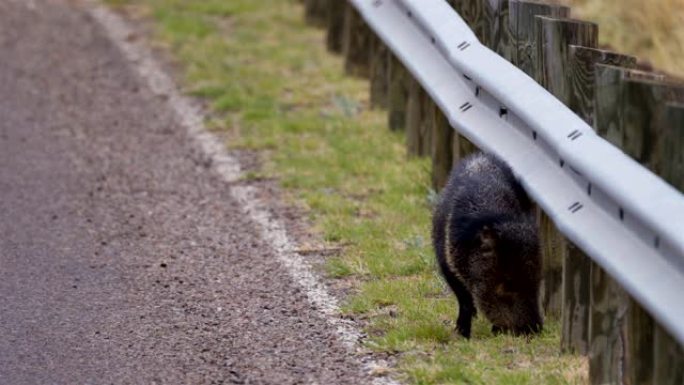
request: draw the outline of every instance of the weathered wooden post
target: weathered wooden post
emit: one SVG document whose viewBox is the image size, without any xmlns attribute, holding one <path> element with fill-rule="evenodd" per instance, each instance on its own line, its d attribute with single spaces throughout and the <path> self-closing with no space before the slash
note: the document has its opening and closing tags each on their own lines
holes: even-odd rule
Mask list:
<svg viewBox="0 0 684 385">
<path fill-rule="evenodd" d="M 537 25 L 537 64 L 534 78 L 561 101 L 568 105 L 570 99 L 572 82 L 569 73 L 570 60 L 569 53 L 569 45 L 579 45 L 587 47 L 596 47 L 598 43 L 598 29 L 597 24 L 575 20 L 550 18 L 545 16 L 536 16 L 535 21 Z M 539 222 L 544 264 L 543 293 L 543 303 L 547 314 L 561 315 L 563 296 L 563 270 L 564 264 L 572 264 L 585 258 L 578 249 L 571 247 L 547 215 L 539 210 Z"/>
<path fill-rule="evenodd" d="M 514 45 L 511 42 L 510 36 L 511 30 L 511 25 L 509 22 L 509 4 L 512 2 L 508 0 L 451 0 L 449 2 L 453 7 L 473 30 L 480 42 L 508 60 L 512 62 Z"/>
<path fill-rule="evenodd" d="M 423 109 L 423 101 L 425 92 L 417 80 L 411 77 L 409 83 L 407 104 L 406 111 L 406 124 L 405 129 L 406 134 L 407 152 L 408 156 L 419 156 L 422 148 L 421 139 L 421 125 L 424 118 Z"/>
<path fill-rule="evenodd" d="M 590 291 L 590 333 L 589 338 L 590 378 L 591 384 L 624 383 L 629 377 L 628 370 L 630 370 L 627 362 L 631 345 L 623 333 L 629 327 L 631 310 L 637 306 L 628 295 L 598 264 L 592 263 L 590 275 L 592 284 Z M 624 113 L 626 85 L 623 79 L 636 72 L 613 66 L 598 64 L 595 68 L 595 129 L 597 133 L 619 147 L 623 145 L 622 134 L 625 124 Z M 647 348 L 643 353 L 646 364 L 653 361 L 652 350 Z M 649 331 L 653 328 L 646 326 Z"/>
<path fill-rule="evenodd" d="M 388 107 L 388 125 L 391 130 L 404 130 L 406 127 L 406 120 L 409 89 L 409 85 L 411 80 L 410 75 L 399 59 L 395 56 L 391 54 L 389 69 Z"/>
<path fill-rule="evenodd" d="M 435 107 L 435 103 L 431 98 L 427 91 L 423 90 L 421 97 L 421 121 L 419 127 L 420 148 L 418 154 L 420 156 L 430 156 L 432 152 L 432 138 L 435 115 L 434 117 L 433 111 Z"/>
<path fill-rule="evenodd" d="M 591 273 L 593 285 L 591 289 L 590 338 L 590 379 L 593 384 L 616 383 L 638 384 L 655 383 L 653 379 L 664 377 L 657 371 L 666 369 L 658 360 L 655 345 L 662 346 L 670 354 L 673 341 L 666 335 L 658 334 L 656 324 L 646 312 L 598 266 L 594 264 Z M 652 80 L 663 78 L 659 75 L 604 65 L 596 65 L 596 131 L 656 173 L 660 164 L 668 163 L 664 153 L 666 147 L 663 138 L 671 130 L 668 103 L 674 100 L 684 100 L 684 88 Z M 676 356 L 681 360 L 669 363 L 682 367 L 681 356 Z M 615 294 L 609 296 L 601 295 L 609 289 Z M 621 219 L 626 214 L 621 211 L 615 214 Z"/>
<path fill-rule="evenodd" d="M 327 34 L 326 41 L 328 50 L 332 52 L 339 53 L 343 53 L 343 39 L 347 2 L 346 0 L 328 0 L 327 4 L 328 8 L 327 15 Z"/>
<path fill-rule="evenodd" d="M 579 46 L 575 45 L 570 45 L 569 50 L 570 64 L 569 68 L 571 85 L 571 93 L 567 105 L 572 110 L 588 124 L 593 127 L 595 120 L 595 68 L 597 64 L 601 64 L 614 66 L 631 69 L 636 67 L 637 61 L 636 57 L 624 55 L 609 51 Z"/>
<path fill-rule="evenodd" d="M 326 27 L 328 22 L 329 1 L 337 1 L 335 0 L 305 0 L 305 20 L 310 24 L 319 27 Z"/>
<path fill-rule="evenodd" d="M 470 27 L 472 29 L 479 40 L 484 43 L 486 37 L 490 28 L 485 18 L 484 5 L 485 7 L 485 0 L 449 0 L 448 2 L 459 14 Z"/>
<path fill-rule="evenodd" d="M 666 103 L 684 101 L 684 89 L 681 84 L 643 79 L 623 79 L 625 86 L 625 104 L 623 108 L 624 116 L 622 135 L 621 139 L 622 143 L 621 148 L 632 157 L 654 172 L 660 175 L 661 165 L 670 161 L 660 156 L 663 145 L 663 135 L 669 129 L 665 114 Z"/>
<path fill-rule="evenodd" d="M 539 37 L 541 32 L 536 17 L 545 16 L 560 18 L 568 17 L 570 12 L 568 7 L 524 0 L 510 0 L 508 6 L 508 38 L 512 47 L 509 54 L 509 60 L 525 73 L 534 78 L 536 74 L 542 71 L 538 57 L 541 51 L 538 45 L 540 41 Z M 554 248 L 559 249 L 559 245 L 553 241 L 560 237 L 551 237 L 553 226 L 549 219 L 539 211 L 540 215 L 540 231 L 547 236 L 542 237 L 544 264 L 544 274 L 543 303 L 547 314 L 556 315 L 560 314 L 561 302 L 562 260 L 560 254 L 553 254 Z M 572 39 L 567 39 L 565 44 L 572 43 Z"/>
<path fill-rule="evenodd" d="M 680 344 L 659 325 L 656 325 L 654 333 L 654 358 L 653 379 L 652 384 L 665 385 L 681 385 L 684 381 L 684 350 Z"/>
<path fill-rule="evenodd" d="M 389 82 L 389 70 L 391 54 L 386 46 L 378 36 L 374 35 L 371 37 L 370 82 L 370 102 L 372 108 L 387 108 L 388 104 Z"/>
<path fill-rule="evenodd" d="M 669 183 L 681 191 L 684 191 L 684 103 L 680 102 L 673 102 L 667 104 L 664 114 L 665 118 L 665 123 L 669 129 L 666 129 L 662 138 L 662 155 L 658 167 L 659 174 Z"/>
<path fill-rule="evenodd" d="M 659 174 L 669 183 L 684 192 L 684 104 L 680 95 L 676 95 L 677 102 L 667 103 L 662 113 L 663 121 L 662 146 L 658 154 L 658 160 Z M 684 348 L 659 325 L 655 325 L 653 353 L 654 355 L 653 384 L 671 385 L 684 384 Z"/>
<path fill-rule="evenodd" d="M 345 57 L 345 69 L 348 74 L 356 76 L 369 77 L 370 73 L 370 51 L 371 37 L 373 33 L 354 6 L 350 3 L 346 1 L 346 12 L 344 21 L 343 42 L 343 53 Z"/>
<path fill-rule="evenodd" d="M 451 142 L 452 150 L 452 167 L 457 165 L 463 157 L 460 147 L 461 147 L 461 140 L 465 140 L 466 139 L 457 133 L 459 132 L 454 131 L 454 134 L 452 138 L 452 144 Z"/>
<path fill-rule="evenodd" d="M 454 130 L 450 125 L 448 120 L 436 104 L 433 104 L 430 112 L 432 116 L 431 154 L 432 162 L 432 184 L 435 191 L 440 191 L 446 183 L 454 161 L 453 146 Z"/>
<path fill-rule="evenodd" d="M 570 9 L 565 6 L 555 5 L 532 1 L 524 0 L 509 0 L 509 32 L 513 47 L 512 54 L 512 63 L 533 78 L 537 70 L 538 61 L 537 57 L 538 53 L 537 45 L 538 39 L 538 27 L 535 16 L 546 16 L 559 19 L 569 17 Z"/>
<path fill-rule="evenodd" d="M 572 352 L 582 354 L 588 354 L 589 322 L 591 275 L 591 260 L 572 244 L 567 242 L 567 248 L 563 265 L 562 310 L 562 322 L 561 349 L 566 352 Z M 565 95 L 569 100 L 562 100 L 572 110 L 589 124 L 593 124 L 594 119 L 595 71 L 596 64 L 610 64 L 633 68 L 636 64 L 636 58 L 607 51 L 574 45 L 570 45 L 568 53 L 568 69 L 569 95 Z"/>
<path fill-rule="evenodd" d="M 622 384 L 621 373 L 623 369 L 623 358 L 625 347 L 619 333 L 626 321 L 624 316 L 628 311 L 628 297 L 626 293 L 605 271 L 594 264 L 591 271 L 591 280 L 592 288 L 590 292 L 590 299 L 591 303 L 589 339 L 590 343 L 589 359 L 590 359 L 589 377 L 591 385 L 606 384 Z"/>
<path fill-rule="evenodd" d="M 459 14 L 475 33 L 477 37 L 482 43 L 486 45 L 490 38 L 492 28 L 494 28 L 491 22 L 493 15 L 493 9 L 498 8 L 498 4 L 503 2 L 499 0 L 495 0 L 496 4 L 490 7 L 485 0 L 449 0 L 448 2 Z M 477 147 L 465 137 L 456 133 L 453 139 L 452 149 L 454 163 L 471 154 L 478 151 Z"/>
<path fill-rule="evenodd" d="M 537 45 L 538 52 L 537 57 L 538 63 L 535 78 L 538 82 L 561 101 L 567 104 L 570 99 L 572 82 L 569 75 L 570 59 L 569 51 L 571 45 L 575 45 L 592 48 L 598 47 L 598 26 L 593 23 L 575 20 L 551 18 L 537 15 L 536 20 L 538 26 Z"/>
<path fill-rule="evenodd" d="M 458 142 L 458 148 L 459 159 L 463 159 L 465 157 L 478 151 L 479 151 L 478 147 L 469 140 L 465 136 L 459 135 Z"/>
</svg>

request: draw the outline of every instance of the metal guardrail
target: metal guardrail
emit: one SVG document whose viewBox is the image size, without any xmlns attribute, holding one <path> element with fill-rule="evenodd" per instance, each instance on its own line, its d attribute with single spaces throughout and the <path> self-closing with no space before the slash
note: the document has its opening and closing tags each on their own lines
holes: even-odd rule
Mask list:
<svg viewBox="0 0 684 385">
<path fill-rule="evenodd" d="M 374 32 L 420 83 L 457 131 L 481 148 L 502 158 L 511 166 L 529 193 L 555 223 L 559 230 L 612 276 L 682 344 L 684 344 L 684 281 L 684 196 L 679 192 L 599 136 L 583 121 L 552 95 L 521 71 L 481 44 L 462 18 L 443 0 L 350 0 Z"/>
</svg>

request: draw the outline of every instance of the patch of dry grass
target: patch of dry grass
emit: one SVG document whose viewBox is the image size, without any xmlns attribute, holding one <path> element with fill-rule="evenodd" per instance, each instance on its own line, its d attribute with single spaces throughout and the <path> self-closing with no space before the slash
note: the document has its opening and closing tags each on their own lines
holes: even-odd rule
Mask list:
<svg viewBox="0 0 684 385">
<path fill-rule="evenodd" d="M 618 52 L 635 55 L 641 60 L 651 63 L 656 68 L 684 79 L 684 0 L 562 0 L 572 7 L 573 17 L 589 20 L 599 24 L 601 44 L 609 46 Z"/>
</svg>

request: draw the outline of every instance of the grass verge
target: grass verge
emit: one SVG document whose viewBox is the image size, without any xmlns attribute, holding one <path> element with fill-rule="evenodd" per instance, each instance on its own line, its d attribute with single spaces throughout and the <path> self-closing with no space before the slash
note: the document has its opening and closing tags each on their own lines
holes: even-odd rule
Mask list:
<svg viewBox="0 0 684 385">
<path fill-rule="evenodd" d="M 369 349 L 397 354 L 399 377 L 411 384 L 573 384 L 586 382 L 585 360 L 559 354 L 559 324 L 551 319 L 542 337 L 530 339 L 490 335 L 488 324 L 482 318 L 475 321 L 472 341 L 465 341 L 452 334 L 457 304 L 436 273 L 429 238 L 430 202 L 434 196 L 429 187 L 429 161 L 406 158 L 403 134 L 388 132 L 385 114 L 367 109 L 367 81 L 345 77 L 340 59 L 325 52 L 322 32 L 304 26 L 301 6 L 295 0 L 213 0 L 193 1 L 171 0 L 110 0 L 112 4 L 153 21 L 156 42 L 164 45 L 177 60 L 185 77 L 182 81 L 189 93 L 207 100 L 216 116 L 210 127 L 231 134 L 230 147 L 260 151 L 265 162 L 261 175 L 277 178 L 293 200 L 305 206 L 312 222 L 324 241 L 345 245 L 342 255 L 329 259 L 326 272 L 333 279 L 350 279 L 357 283 L 343 310 L 356 318 L 366 319 Z"/>
</svg>

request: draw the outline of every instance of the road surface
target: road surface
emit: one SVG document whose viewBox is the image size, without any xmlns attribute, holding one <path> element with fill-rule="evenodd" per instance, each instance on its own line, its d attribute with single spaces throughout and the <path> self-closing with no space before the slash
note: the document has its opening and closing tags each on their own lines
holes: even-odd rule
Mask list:
<svg viewBox="0 0 684 385">
<path fill-rule="evenodd" d="M 229 186 L 218 178 L 197 150 L 164 99 L 151 93 L 98 23 L 72 0 L 1 0 L 0 5 L 0 384 L 358 384 L 367 382 L 354 356 L 340 343 L 321 315 L 309 307 L 306 297 L 275 258 L 270 248 L 229 193 Z"/>
</svg>

